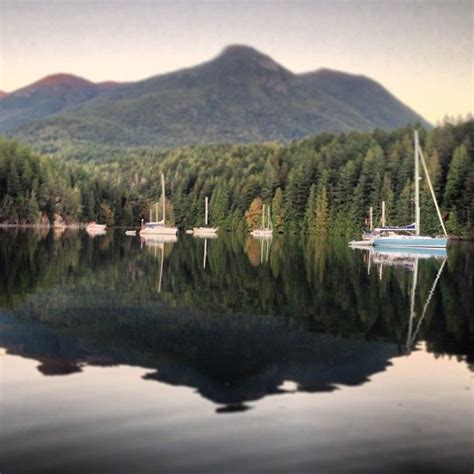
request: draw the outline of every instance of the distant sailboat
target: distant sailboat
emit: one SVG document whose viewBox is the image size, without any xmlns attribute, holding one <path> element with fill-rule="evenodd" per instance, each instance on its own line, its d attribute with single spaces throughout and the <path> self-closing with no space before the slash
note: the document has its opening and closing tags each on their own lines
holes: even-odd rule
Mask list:
<svg viewBox="0 0 474 474">
<path fill-rule="evenodd" d="M 436 198 L 429 175 L 422 151 L 419 145 L 418 132 L 414 131 L 415 155 L 415 174 L 414 178 L 415 184 L 415 223 L 404 226 L 385 226 L 385 211 L 383 202 L 383 209 L 381 227 L 373 229 L 371 237 L 362 241 L 352 241 L 349 245 L 371 245 L 375 247 L 418 249 L 443 249 L 447 247 L 448 238 L 446 230 Z M 420 236 L 420 213 L 419 166 L 420 158 L 440 223 L 444 233 L 445 237 Z"/>
<path fill-rule="evenodd" d="M 273 229 L 270 214 L 270 207 L 263 204 L 262 215 L 262 225 L 260 229 L 255 229 L 250 233 L 255 237 L 264 237 L 271 238 L 273 233 Z M 267 223 L 267 226 L 264 224 Z M 266 220 L 267 217 L 267 222 Z"/>
<path fill-rule="evenodd" d="M 152 222 L 152 213 L 150 209 L 150 221 L 144 224 L 144 225 L 140 231 L 140 236 L 167 235 L 176 235 L 178 229 L 175 227 L 167 227 L 165 224 L 165 216 L 166 212 L 165 207 L 165 182 L 163 173 L 161 174 L 162 194 L 162 207 L 163 217 L 161 221 L 158 221 L 158 204 L 156 207 L 156 220 Z"/>
<path fill-rule="evenodd" d="M 203 227 L 197 227 L 193 228 L 193 234 L 199 236 L 215 236 L 218 230 L 218 227 L 208 227 L 208 217 L 209 213 L 208 206 L 208 198 L 206 195 L 205 200 L 205 226 Z"/>
</svg>

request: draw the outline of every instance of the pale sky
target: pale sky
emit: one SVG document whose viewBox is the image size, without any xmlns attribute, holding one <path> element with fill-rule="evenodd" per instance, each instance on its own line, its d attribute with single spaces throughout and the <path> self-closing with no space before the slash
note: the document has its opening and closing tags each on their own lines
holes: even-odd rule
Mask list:
<svg viewBox="0 0 474 474">
<path fill-rule="evenodd" d="M 246 44 L 256 48 L 294 72 L 305 72 L 324 67 L 368 76 L 378 81 L 401 100 L 433 123 L 446 115 L 463 115 L 473 111 L 474 41 L 474 0 L 348 0 L 276 1 L 250 0 L 182 1 L 55 0 L 0 0 L 0 89 L 9 92 L 53 73 L 64 72 L 81 76 L 93 81 L 113 80 L 131 81 L 197 64 L 215 57 L 227 44 Z"/>
</svg>

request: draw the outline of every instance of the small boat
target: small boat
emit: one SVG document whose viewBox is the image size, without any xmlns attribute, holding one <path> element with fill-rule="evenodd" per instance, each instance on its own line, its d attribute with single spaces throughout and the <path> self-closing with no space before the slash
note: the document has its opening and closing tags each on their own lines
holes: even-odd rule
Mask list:
<svg viewBox="0 0 474 474">
<path fill-rule="evenodd" d="M 91 235 L 104 235 L 106 232 L 106 225 L 104 224 L 98 224 L 94 221 L 93 221 L 86 226 L 86 231 Z"/>
<path fill-rule="evenodd" d="M 210 237 L 217 235 L 218 227 L 208 227 L 208 198 L 206 195 L 205 200 L 205 226 L 203 227 L 194 227 L 192 233 L 197 236 Z"/>
<path fill-rule="evenodd" d="M 125 235 L 130 236 L 136 236 L 136 230 L 127 230 L 126 232 L 125 230 Z"/>
<path fill-rule="evenodd" d="M 371 247 L 372 245 L 372 241 L 369 239 L 366 239 L 362 240 L 358 240 L 360 241 L 353 240 L 349 242 L 349 246 L 357 248 L 358 247 Z"/>
<path fill-rule="evenodd" d="M 156 220 L 152 221 L 152 212 L 150 209 L 150 221 L 144 224 L 139 232 L 140 236 L 167 235 L 176 235 L 178 230 L 177 227 L 169 227 L 165 225 L 165 182 L 163 173 L 161 174 L 162 194 L 162 203 L 163 219 L 160 221 L 158 221 L 158 204 L 156 207 Z"/>
<path fill-rule="evenodd" d="M 273 234 L 273 230 L 270 215 L 270 207 L 263 204 L 262 215 L 262 227 L 258 229 L 253 230 L 251 233 L 252 236 L 262 238 L 271 238 Z M 267 226 L 265 226 L 265 220 L 267 216 Z"/>
</svg>

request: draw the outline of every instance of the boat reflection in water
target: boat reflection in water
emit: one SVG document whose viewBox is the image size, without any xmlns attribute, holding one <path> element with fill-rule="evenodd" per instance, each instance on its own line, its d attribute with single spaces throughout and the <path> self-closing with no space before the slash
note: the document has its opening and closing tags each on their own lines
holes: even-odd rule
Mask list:
<svg viewBox="0 0 474 474">
<path fill-rule="evenodd" d="M 413 272 L 412 283 L 410 293 L 410 310 L 405 351 L 409 354 L 414 346 L 423 321 L 425 318 L 428 307 L 435 292 L 437 285 L 447 261 L 447 252 L 445 248 L 431 249 L 416 249 L 409 251 L 405 248 L 392 248 L 389 250 L 382 250 L 373 247 L 359 246 L 352 246 L 352 248 L 368 252 L 368 273 L 370 274 L 371 265 L 374 264 L 378 266 L 380 281 L 383 277 L 383 268 L 387 266 L 401 267 L 412 272 Z M 415 306 L 416 291 L 418 275 L 419 260 L 435 259 L 440 261 L 440 265 L 425 301 L 419 317 L 418 317 Z"/>
<path fill-rule="evenodd" d="M 425 472 L 468 472 L 472 457 L 470 438 L 471 393 L 467 390 L 474 360 L 470 346 L 470 252 L 454 245 L 449 249 L 449 266 L 445 264 L 445 256 L 402 252 L 353 252 L 342 239 L 278 237 L 264 241 L 245 235 L 222 235 L 210 241 L 190 237 L 162 236 L 130 239 L 120 229 L 95 240 L 80 232 L 41 238 L 31 232 L 0 232 L 0 352 L 2 356 L 2 463 L 16 472 L 155 472 L 220 472 L 271 472 L 329 472 L 374 473 Z M 380 282 L 378 267 L 385 269 Z"/>
<path fill-rule="evenodd" d="M 272 244 L 272 234 L 263 234 L 253 234 L 247 239 L 246 246 L 246 251 L 251 261 L 254 266 L 265 264 L 269 262 L 270 251 Z M 259 263 L 256 256 L 256 255 L 257 251 L 259 254 Z M 258 243 L 259 250 L 256 250 L 256 245 L 257 241 Z"/>
<path fill-rule="evenodd" d="M 159 279 L 158 280 L 157 292 L 161 294 L 163 275 L 164 262 L 165 254 L 165 246 L 167 243 L 170 250 L 166 249 L 169 256 L 173 244 L 178 241 L 177 236 L 172 234 L 162 234 L 158 235 L 140 235 L 141 247 L 143 249 L 147 249 L 153 252 L 154 257 L 158 259 L 158 251 L 160 251 L 159 257 L 160 263 Z"/>
</svg>

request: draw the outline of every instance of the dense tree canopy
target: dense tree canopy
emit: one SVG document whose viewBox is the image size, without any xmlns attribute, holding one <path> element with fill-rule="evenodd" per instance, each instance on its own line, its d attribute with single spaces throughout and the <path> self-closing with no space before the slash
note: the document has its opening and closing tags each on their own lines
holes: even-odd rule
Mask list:
<svg viewBox="0 0 474 474">
<path fill-rule="evenodd" d="M 388 224 L 401 225 L 413 222 L 413 128 L 404 128 L 391 132 L 377 130 L 372 133 L 353 132 L 340 134 L 325 133 L 286 145 L 274 143 L 247 145 L 213 145 L 188 147 L 167 151 L 152 149 L 83 147 L 67 148 L 50 158 L 40 157 L 21 145 L 10 141 L 0 141 L 0 221 L 12 223 L 34 223 L 44 214 L 51 220 L 59 213 L 67 222 L 99 220 L 111 225 L 137 225 L 161 197 L 160 172 L 166 175 L 168 211 L 180 228 L 187 228 L 204 223 L 204 196 L 210 198 L 210 223 L 224 230 L 246 230 L 251 203 L 257 198 L 263 203 L 271 206 L 274 227 L 277 231 L 317 233 L 347 234 L 360 230 L 366 221 L 369 206 L 373 207 L 377 222 L 380 215 L 381 201 L 385 201 Z M 421 145 L 442 212 L 451 233 L 472 233 L 474 210 L 473 198 L 474 178 L 473 148 L 474 122 L 470 121 L 456 125 L 445 124 L 429 132 L 421 131 Z M 437 233 L 440 229 L 426 179 L 421 181 L 422 232 Z"/>
</svg>

